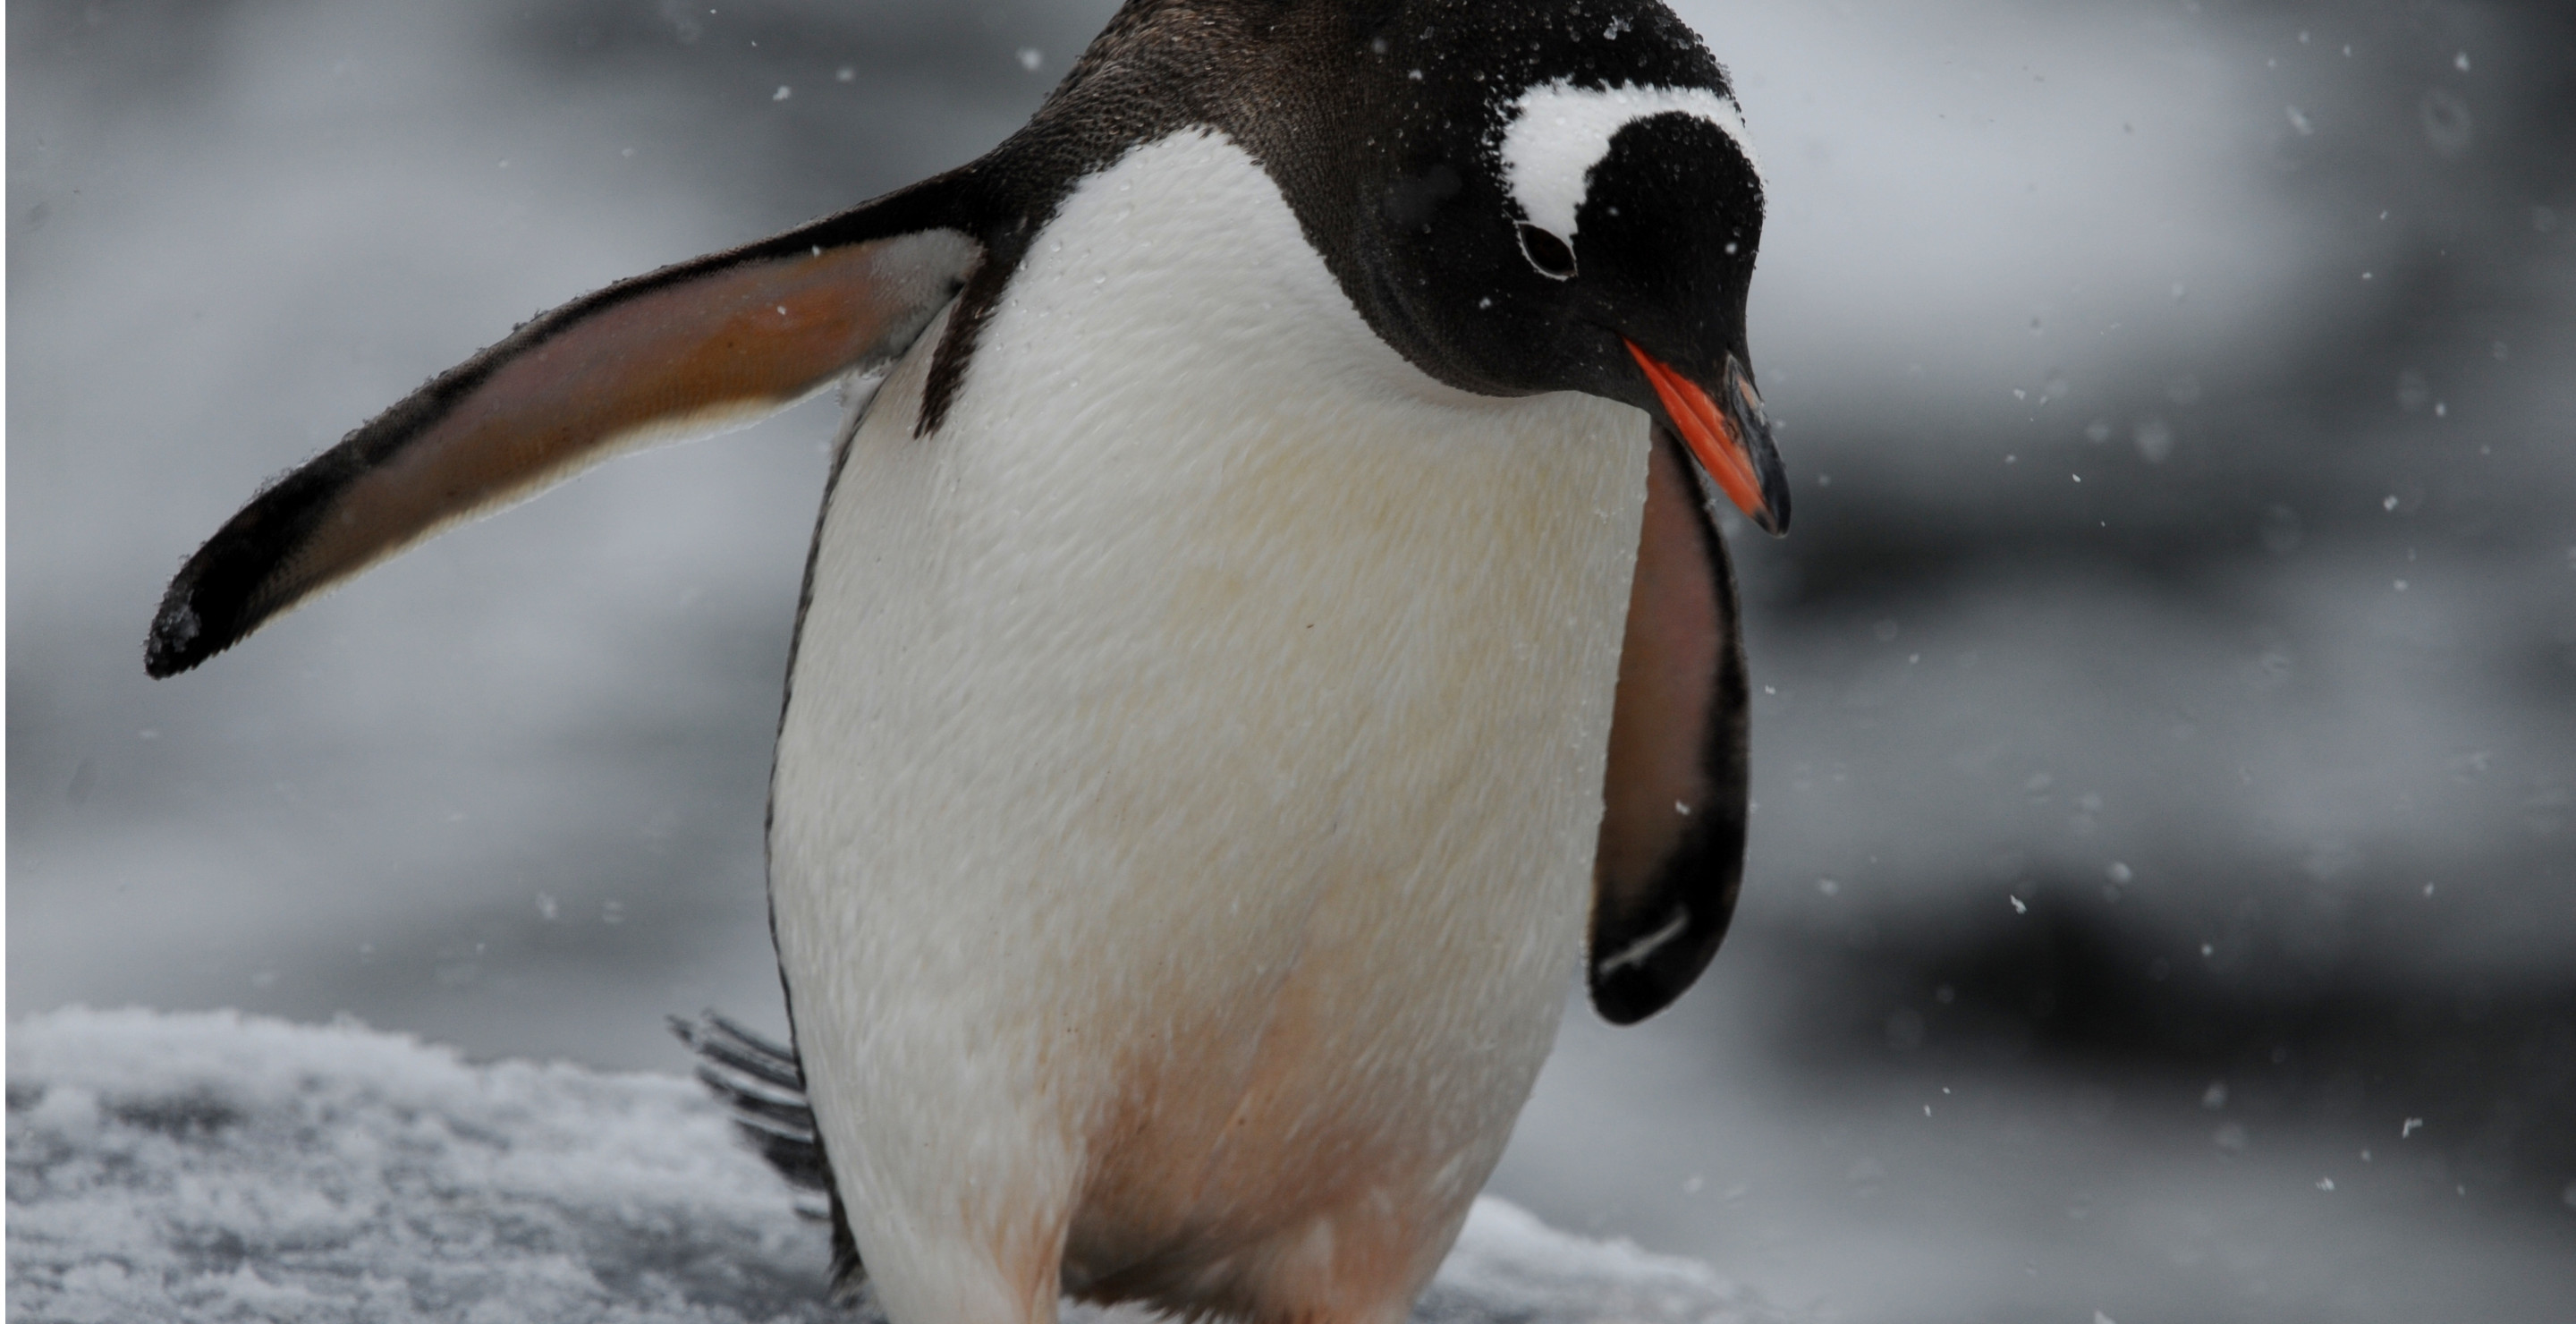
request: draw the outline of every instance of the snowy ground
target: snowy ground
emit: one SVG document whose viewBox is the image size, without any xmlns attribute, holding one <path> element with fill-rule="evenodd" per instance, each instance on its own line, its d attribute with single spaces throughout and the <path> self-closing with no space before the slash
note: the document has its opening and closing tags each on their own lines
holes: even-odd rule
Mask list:
<svg viewBox="0 0 2576 1324">
<path fill-rule="evenodd" d="M 452 1051 L 345 1023 L 319 1028 L 231 1014 L 63 1011 L 21 1021 L 10 1033 L 8 1072 L 8 1316 L 21 1324 L 145 1324 L 229 1320 L 301 1324 L 469 1321 L 473 1324 L 721 1324 L 854 1318 L 820 1303 L 827 1252 L 820 1225 L 795 1214 L 789 1189 L 733 1138 L 730 1126 L 692 1080 L 520 1062 L 468 1066 Z M 1784 1318 L 1699 1264 L 1551 1232 L 1517 1207 L 1487 1198 L 1415 1315 L 1420 1324 L 1762 1324 Z M 1086 1324 L 1106 1312 L 1076 1308 L 1067 1319 Z"/>
</svg>

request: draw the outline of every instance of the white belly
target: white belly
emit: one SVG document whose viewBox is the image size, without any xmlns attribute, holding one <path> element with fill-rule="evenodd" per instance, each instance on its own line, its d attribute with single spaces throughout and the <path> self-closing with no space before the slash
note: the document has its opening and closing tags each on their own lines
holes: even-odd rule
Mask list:
<svg viewBox="0 0 2576 1324">
<path fill-rule="evenodd" d="M 857 433 L 826 511 L 779 750 L 771 846 L 777 931 L 808 1081 L 861 1248 L 898 1320 L 980 1313 L 947 1295 L 985 1269 L 1044 1293 L 1061 1261 L 1068 1285 L 1114 1295 L 1225 1296 L 1302 1255 L 1352 1258 L 1380 1219 L 1395 1263 L 1344 1270 L 1426 1276 L 1500 1150 L 1552 1037 L 1587 915 L 1613 689 L 1644 488 L 1646 420 L 1628 407 L 1570 394 L 1506 401 L 1453 392 L 1404 363 L 1359 321 L 1260 168 L 1224 140 L 1190 133 L 1143 149 L 1081 186 L 1032 249 L 937 435 L 911 435 L 936 325 L 887 383 Z"/>
</svg>

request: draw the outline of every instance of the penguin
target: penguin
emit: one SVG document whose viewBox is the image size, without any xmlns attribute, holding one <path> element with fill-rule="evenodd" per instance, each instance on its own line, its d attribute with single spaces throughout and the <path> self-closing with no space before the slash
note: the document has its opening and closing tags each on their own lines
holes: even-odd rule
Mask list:
<svg viewBox="0 0 2576 1324">
<path fill-rule="evenodd" d="M 149 673 L 187 671 L 304 599 L 420 539 L 644 443 L 715 432 L 855 382 L 807 565 L 773 768 L 769 896 L 792 1045 L 766 1047 L 715 1024 L 693 1035 L 790 1167 L 830 1194 L 839 1291 L 866 1283 L 895 1324 L 1045 1324 L 1063 1296 L 1258 1321 L 1400 1321 L 1453 1242 L 1529 1093 L 1579 966 L 1599 1014 L 1629 1024 L 1671 1003 L 1711 961 L 1744 871 L 1748 773 L 1747 679 L 1720 503 L 1782 534 L 1790 496 L 1751 367 L 1744 317 L 1765 192 L 1730 78 L 1691 29 L 1656 0 L 1128 0 L 1024 128 L 972 163 L 784 234 L 615 284 L 524 324 L 258 495 L 179 570 L 150 628 Z"/>
</svg>

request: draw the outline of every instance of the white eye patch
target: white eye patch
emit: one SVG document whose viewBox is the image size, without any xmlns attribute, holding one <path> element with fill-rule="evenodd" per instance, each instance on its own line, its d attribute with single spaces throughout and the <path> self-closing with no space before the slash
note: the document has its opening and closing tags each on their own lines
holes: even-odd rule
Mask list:
<svg viewBox="0 0 2576 1324">
<path fill-rule="evenodd" d="M 1499 150 L 1505 183 L 1526 220 L 1571 243 L 1576 231 L 1576 217 L 1587 192 L 1587 175 L 1607 153 L 1615 134 L 1633 121 L 1676 112 L 1701 118 L 1725 132 L 1760 176 L 1737 106 L 1728 98 L 1705 88 L 1640 87 L 1632 84 L 1610 89 L 1581 88 L 1560 80 L 1526 90 L 1514 105 Z"/>
</svg>

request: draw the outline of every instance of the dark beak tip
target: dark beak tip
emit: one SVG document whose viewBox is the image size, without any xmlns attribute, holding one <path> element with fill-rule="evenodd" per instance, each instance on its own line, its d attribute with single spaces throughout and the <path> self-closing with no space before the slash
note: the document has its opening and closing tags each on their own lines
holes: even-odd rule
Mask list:
<svg viewBox="0 0 2576 1324">
<path fill-rule="evenodd" d="M 1755 471 L 1762 509 L 1749 513 L 1756 526 L 1775 537 L 1785 537 L 1791 524 L 1791 486 L 1773 440 L 1771 422 L 1743 361 L 1731 354 L 1726 357 L 1721 377 L 1725 406 L 1745 454 Z"/>
<path fill-rule="evenodd" d="M 1792 510 L 1791 489 L 1784 470 L 1778 467 L 1775 459 L 1773 468 L 1765 474 L 1763 518 L 1758 522 L 1764 531 L 1775 537 L 1785 537 L 1790 529 Z"/>
<path fill-rule="evenodd" d="M 1790 527 L 1792 512 L 1791 484 L 1774 448 L 1767 427 L 1761 433 L 1760 453 L 1757 461 L 1763 509 L 1755 516 L 1755 524 L 1773 537 L 1785 537 Z"/>
</svg>

